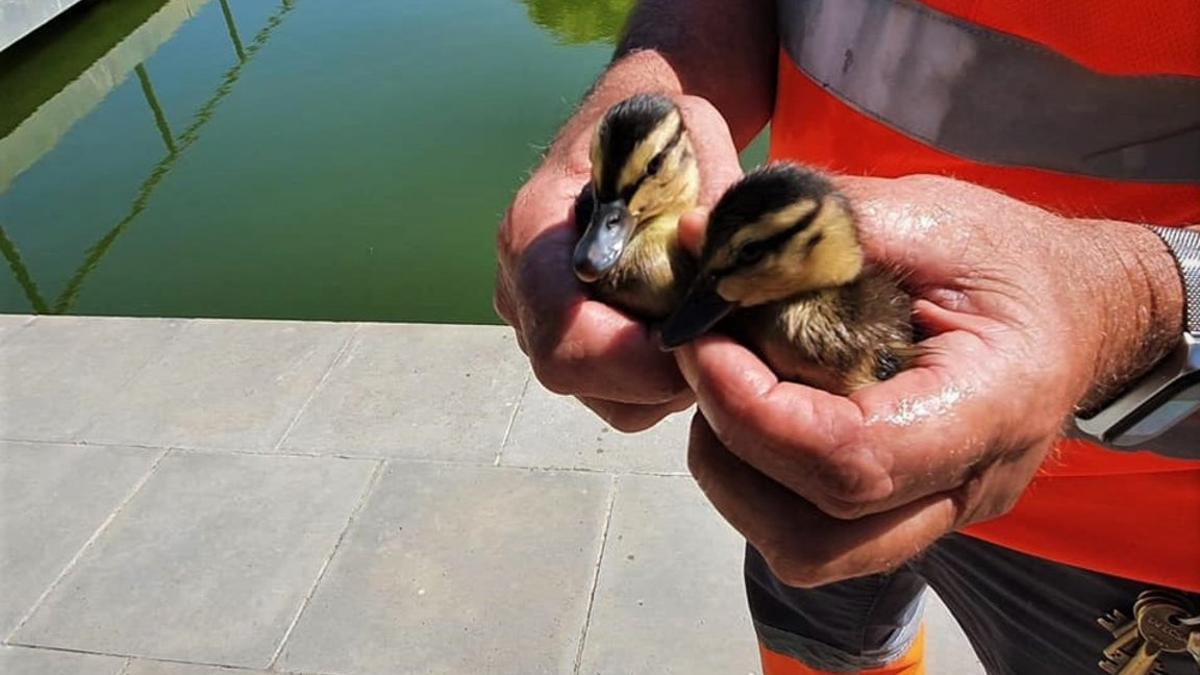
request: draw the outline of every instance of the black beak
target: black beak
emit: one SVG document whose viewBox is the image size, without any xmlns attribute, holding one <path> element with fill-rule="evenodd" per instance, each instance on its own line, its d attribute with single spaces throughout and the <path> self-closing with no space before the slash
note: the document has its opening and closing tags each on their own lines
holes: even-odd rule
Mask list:
<svg viewBox="0 0 1200 675">
<path fill-rule="evenodd" d="M 675 349 L 705 333 L 735 308 L 736 304 L 721 297 L 716 290 L 716 277 L 705 275 L 695 281 L 680 305 L 671 317 L 666 320 L 661 329 L 660 343 L 663 350 L 667 351 Z"/>
<path fill-rule="evenodd" d="M 613 202 L 597 203 L 587 228 L 576 245 L 573 257 L 573 265 L 576 276 L 582 281 L 589 283 L 596 281 L 606 274 L 615 266 L 634 230 L 634 221 L 626 205 L 621 199 Z"/>
</svg>

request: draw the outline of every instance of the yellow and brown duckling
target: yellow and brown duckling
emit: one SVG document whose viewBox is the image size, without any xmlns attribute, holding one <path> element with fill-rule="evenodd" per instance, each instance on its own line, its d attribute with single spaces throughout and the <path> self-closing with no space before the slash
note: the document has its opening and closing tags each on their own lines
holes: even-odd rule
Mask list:
<svg viewBox="0 0 1200 675">
<path fill-rule="evenodd" d="M 591 287 L 598 298 L 648 320 L 664 319 L 675 309 L 695 272 L 695 262 L 680 246 L 677 235 L 679 217 L 696 206 L 699 189 L 699 171 L 680 109 L 666 96 L 638 95 L 612 106 L 597 127 L 591 145 L 592 180 L 576 202 L 576 225 L 582 233 L 574 251 L 573 265 L 576 276 Z"/>
<path fill-rule="evenodd" d="M 779 376 L 844 395 L 901 371 L 915 355 L 911 298 L 888 271 L 865 262 L 850 204 L 824 176 L 791 164 L 775 164 L 750 173 L 723 195 L 710 215 L 697 276 L 680 307 L 662 328 L 663 347 L 671 349 L 700 336 L 736 309 L 728 321 L 731 332 L 753 346 Z"/>
</svg>

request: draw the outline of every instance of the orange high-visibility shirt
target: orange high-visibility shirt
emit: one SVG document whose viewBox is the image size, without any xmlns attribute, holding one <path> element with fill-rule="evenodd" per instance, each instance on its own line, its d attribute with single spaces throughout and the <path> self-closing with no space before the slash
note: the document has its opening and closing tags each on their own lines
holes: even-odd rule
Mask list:
<svg viewBox="0 0 1200 675">
<path fill-rule="evenodd" d="M 923 0 L 779 0 L 781 48 L 770 152 L 775 159 L 793 159 L 838 173 L 890 177 L 919 173 L 943 174 L 982 185 L 1067 216 L 1175 226 L 1200 223 L 1200 0 L 1177 0 L 1137 3 L 1126 0 Z M 1146 452 L 1118 453 L 1076 440 L 1059 442 L 1015 508 L 1005 516 L 967 528 L 967 534 L 1040 557 L 1145 582 L 1200 592 L 1200 461 L 1173 460 Z"/>
</svg>

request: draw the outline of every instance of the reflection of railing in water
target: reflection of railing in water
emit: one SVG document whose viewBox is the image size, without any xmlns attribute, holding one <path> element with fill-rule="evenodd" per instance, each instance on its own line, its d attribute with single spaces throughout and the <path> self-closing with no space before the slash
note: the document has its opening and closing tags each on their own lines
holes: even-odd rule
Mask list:
<svg viewBox="0 0 1200 675">
<path fill-rule="evenodd" d="M 243 62 L 247 59 L 230 9 L 227 0 L 219 0 L 231 41 L 235 49 L 239 62 Z"/>
<path fill-rule="evenodd" d="M 55 147 L 73 127 L 88 115 L 134 72 L 136 65 L 147 60 L 210 0 L 122 0 L 118 2 L 85 2 L 78 19 L 70 19 L 61 27 L 48 28 L 0 55 L 0 132 L 0 195 L 6 192 L 9 185 Z"/>
<path fill-rule="evenodd" d="M 44 300 L 41 296 L 33 279 L 23 262 L 18 251 L 12 242 L 7 236 L 2 227 L 0 227 L 0 250 L 8 262 L 18 283 L 21 287 L 30 303 L 34 312 L 39 314 L 48 313 L 48 308 Z"/>
<path fill-rule="evenodd" d="M 63 314 L 68 312 L 76 300 L 84 282 L 115 241 L 146 207 L 151 197 L 183 152 L 199 138 L 199 131 L 212 117 L 218 104 L 228 95 L 239 78 L 244 67 L 266 43 L 271 34 L 281 23 L 284 16 L 294 8 L 296 0 L 281 0 L 281 8 L 269 18 L 244 50 L 237 34 L 236 27 L 225 0 L 220 0 L 229 32 L 240 60 L 226 72 L 214 94 L 194 113 L 192 123 L 177 136 L 172 136 L 143 65 L 139 64 L 137 71 L 143 92 L 168 149 L 168 154 L 156 164 L 139 188 L 127 214 L 99 240 L 89 248 L 86 256 L 52 306 L 45 302 L 15 247 L 0 225 L 0 249 L 35 312 L 40 313 Z"/>
<path fill-rule="evenodd" d="M 165 115 L 158 101 L 143 63 L 139 63 L 134 69 L 139 79 L 143 93 L 155 119 L 156 124 L 169 154 L 174 154 L 177 150 Z"/>
</svg>

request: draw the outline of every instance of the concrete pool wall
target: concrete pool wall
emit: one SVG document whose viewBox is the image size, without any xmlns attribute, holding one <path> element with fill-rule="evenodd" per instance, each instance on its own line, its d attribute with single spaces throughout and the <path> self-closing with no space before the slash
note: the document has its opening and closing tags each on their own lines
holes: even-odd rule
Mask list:
<svg viewBox="0 0 1200 675">
<path fill-rule="evenodd" d="M 0 0 L 0 50 L 6 49 L 23 37 L 49 22 L 82 0 Z"/>
<path fill-rule="evenodd" d="M 133 72 L 171 38 L 179 27 L 198 12 L 209 0 L 169 0 L 143 23 L 48 100 L 42 102 L 35 111 L 6 136 L 0 138 L 0 195 L 4 192 L 12 181 L 56 146 L 77 122 L 85 117 Z M 64 9 L 80 0 L 0 0 L 0 35 L 11 28 L 8 18 L 9 7 L 19 5 L 63 5 Z M 143 86 L 149 87 L 148 76 L 143 73 L 138 76 L 147 78 Z M 0 50 L 5 49 L 4 38 L 0 36 Z"/>
</svg>

